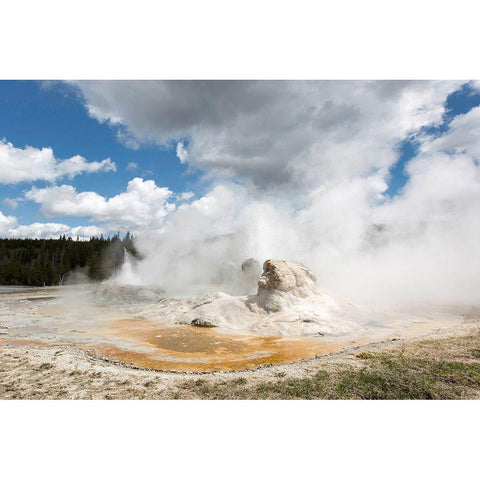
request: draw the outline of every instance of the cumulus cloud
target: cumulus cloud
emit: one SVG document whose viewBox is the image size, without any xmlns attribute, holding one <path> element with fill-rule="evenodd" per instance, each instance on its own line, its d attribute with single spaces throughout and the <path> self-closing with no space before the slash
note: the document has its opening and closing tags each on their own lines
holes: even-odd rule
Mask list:
<svg viewBox="0 0 480 480">
<path fill-rule="evenodd" d="M 4 234 L 11 228 L 17 224 L 17 220 L 16 217 L 12 216 L 5 216 L 0 210 L 0 233 L 1 231 L 3 235 Z"/>
<path fill-rule="evenodd" d="M 37 222 L 26 225 L 19 224 L 18 219 L 14 216 L 5 216 L 0 210 L 0 236 L 10 238 L 58 238 L 63 235 L 74 238 L 78 238 L 84 240 L 94 236 L 99 236 L 106 233 L 102 227 L 94 226 L 95 225 L 71 227 L 67 225 L 58 223 L 43 223 Z"/>
<path fill-rule="evenodd" d="M 459 86 L 459 82 L 407 81 L 359 82 L 345 81 L 161 81 L 120 82 L 88 81 L 78 83 L 92 117 L 126 129 L 140 142 L 156 142 L 166 146 L 176 141 L 178 158 L 207 172 L 252 182 L 258 187 L 291 186 L 304 189 L 347 176 L 364 175 L 375 169 L 387 170 L 397 159 L 396 147 L 399 140 L 422 127 L 441 122 L 446 96 Z M 188 149 L 181 141 L 188 138 Z"/>
<path fill-rule="evenodd" d="M 138 169 L 139 167 L 137 163 L 135 162 L 129 162 L 127 165 L 126 169 L 129 171 L 134 171 Z"/>
<path fill-rule="evenodd" d="M 6 197 L 3 201 L 4 204 L 13 209 L 16 209 L 18 206 L 19 201 L 23 200 L 20 198 L 10 198 Z"/>
<path fill-rule="evenodd" d="M 76 188 L 70 185 L 65 185 L 42 188 L 33 188 L 25 194 L 25 198 L 41 205 L 41 213 L 47 217 L 63 216 L 80 217 L 87 217 L 100 222 L 111 222 L 112 228 L 121 230 L 160 225 L 167 214 L 175 208 L 175 204 L 167 202 L 173 193 L 166 187 L 158 187 L 153 180 L 146 180 L 137 177 L 128 182 L 126 191 L 112 197 L 106 198 L 93 191 L 83 192 L 77 192 Z"/>
<path fill-rule="evenodd" d="M 89 162 L 80 155 L 76 155 L 67 159 L 62 160 L 55 158 L 52 148 L 46 147 L 40 149 L 28 146 L 22 149 L 16 147 L 11 143 L 1 139 L 0 144 L 0 183 L 10 184 L 21 182 L 29 182 L 41 180 L 52 182 L 62 178 L 67 178 L 71 179 L 77 175 L 84 173 L 107 172 L 116 170 L 116 164 L 109 158 L 105 159 L 99 162 Z"/>
</svg>

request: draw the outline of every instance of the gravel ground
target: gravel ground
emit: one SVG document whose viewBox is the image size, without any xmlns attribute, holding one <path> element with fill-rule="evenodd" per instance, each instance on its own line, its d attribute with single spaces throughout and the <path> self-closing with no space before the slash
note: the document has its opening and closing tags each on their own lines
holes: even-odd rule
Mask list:
<svg viewBox="0 0 480 480">
<path fill-rule="evenodd" d="M 218 386 L 247 384 L 249 389 L 253 391 L 255 387 L 266 382 L 273 382 L 283 378 L 300 379 L 312 375 L 320 369 L 334 372 L 339 366 L 355 369 L 361 368 L 363 362 L 361 352 L 399 351 L 406 348 L 415 349 L 424 339 L 438 339 L 441 347 L 443 339 L 446 346 L 448 340 L 477 332 L 480 327 L 480 319 L 469 319 L 460 325 L 447 329 L 440 329 L 429 334 L 406 340 L 389 340 L 344 350 L 337 353 L 289 364 L 263 367 L 252 371 L 232 372 L 219 372 L 204 374 L 162 372 L 136 369 L 92 357 L 86 353 L 73 347 L 54 347 L 29 344 L 21 345 L 8 343 L 5 339 L 0 346 L 0 398 L 5 399 L 167 399 L 190 398 L 212 398 L 206 391 L 210 392 Z M 467 395 L 471 398 L 478 398 L 478 391 L 474 389 Z M 248 392 L 244 392 L 243 398 L 249 398 Z"/>
</svg>

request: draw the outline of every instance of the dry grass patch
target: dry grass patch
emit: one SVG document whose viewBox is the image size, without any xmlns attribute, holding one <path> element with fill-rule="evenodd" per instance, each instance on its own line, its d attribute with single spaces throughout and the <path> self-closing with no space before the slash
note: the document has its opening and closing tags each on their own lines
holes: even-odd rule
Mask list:
<svg viewBox="0 0 480 480">
<path fill-rule="evenodd" d="M 182 384 L 177 398 L 246 399 L 443 399 L 476 398 L 480 396 L 480 363 L 479 358 L 480 332 L 468 336 L 413 342 L 395 350 L 373 352 L 365 351 L 355 355 L 362 361 L 358 366 L 345 363 L 334 364 L 325 364 L 314 373 L 298 377 L 283 378 L 277 374 L 270 380 L 256 383 L 244 381 L 243 377 L 226 382 L 202 381 L 187 381 Z"/>
</svg>

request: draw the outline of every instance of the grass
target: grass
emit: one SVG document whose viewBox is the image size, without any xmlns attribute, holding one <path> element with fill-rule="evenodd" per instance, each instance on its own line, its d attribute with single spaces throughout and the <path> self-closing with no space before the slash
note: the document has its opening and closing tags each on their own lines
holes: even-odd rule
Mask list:
<svg viewBox="0 0 480 480">
<path fill-rule="evenodd" d="M 247 399 L 443 399 L 476 398 L 480 396 L 480 331 L 468 336 L 415 342 L 394 350 L 374 352 L 364 351 L 354 356 L 358 361 L 335 364 L 325 364 L 315 372 L 301 377 L 283 377 L 277 373 L 272 380 L 256 383 L 243 377 L 224 382 L 186 381 L 182 386 L 179 398 Z"/>
<path fill-rule="evenodd" d="M 471 353 L 473 357 L 473 358 L 478 359 L 480 359 L 480 349 L 473 349 L 472 351 L 471 349 Z"/>
<path fill-rule="evenodd" d="M 375 354 L 374 352 L 368 351 L 363 351 L 356 355 L 357 358 L 364 359 L 374 358 Z"/>
</svg>

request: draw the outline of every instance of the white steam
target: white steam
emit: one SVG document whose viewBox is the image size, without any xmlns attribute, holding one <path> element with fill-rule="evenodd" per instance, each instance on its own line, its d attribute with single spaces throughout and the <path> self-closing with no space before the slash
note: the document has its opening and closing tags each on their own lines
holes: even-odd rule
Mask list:
<svg viewBox="0 0 480 480">
<path fill-rule="evenodd" d="M 220 290 L 235 294 L 236 279 L 240 272 L 240 265 L 246 258 L 253 257 L 263 261 L 268 258 L 281 258 L 303 263 L 312 269 L 322 289 L 356 302 L 379 303 L 479 303 L 480 294 L 480 182 L 473 183 L 473 171 L 464 168 L 463 159 L 459 159 L 450 166 L 450 178 L 458 184 L 447 189 L 439 183 L 439 166 L 432 163 L 420 182 L 411 181 L 401 196 L 390 200 L 381 194 L 387 187 L 377 178 L 359 178 L 321 188 L 310 194 L 301 208 L 295 209 L 276 195 L 252 197 L 246 188 L 231 184 L 219 185 L 199 200 L 181 206 L 170 215 L 163 228 L 153 235 L 139 232 L 137 246 L 145 257 L 137 266 L 136 273 L 144 283 L 160 285 L 171 294 L 188 294 L 200 286 L 217 285 Z"/>
<path fill-rule="evenodd" d="M 129 285 L 142 285 L 142 280 L 139 276 L 135 271 L 134 266 L 134 260 L 131 254 L 124 248 L 124 260 L 121 269 L 118 274 L 114 276 L 113 280 L 117 283 Z"/>
<path fill-rule="evenodd" d="M 447 96 L 459 88 L 462 82 L 79 82 L 90 116 L 124 129 L 139 142 L 153 142 L 166 146 L 177 145 L 178 159 L 204 172 L 202 186 L 210 182 L 211 188 L 197 200 L 185 199 L 175 205 L 152 205 L 141 219 L 153 219 L 136 227 L 137 247 L 144 258 L 133 269 L 144 284 L 160 285 L 170 294 L 186 294 L 207 286 L 235 294 L 241 263 L 248 258 L 277 258 L 304 263 L 316 274 L 320 288 L 332 294 L 365 303 L 416 303 L 420 302 L 476 304 L 480 303 L 480 169 L 479 162 L 480 106 L 443 124 Z M 397 147 L 401 140 L 416 137 L 420 153 L 406 164 L 407 183 L 392 199 L 386 194 L 391 168 L 399 158 Z"/>
</svg>

